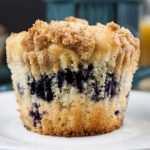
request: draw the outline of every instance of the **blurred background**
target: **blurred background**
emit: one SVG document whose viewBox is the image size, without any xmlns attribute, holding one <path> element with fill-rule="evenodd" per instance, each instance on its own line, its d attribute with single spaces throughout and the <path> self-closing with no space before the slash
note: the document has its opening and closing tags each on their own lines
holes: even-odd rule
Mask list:
<svg viewBox="0 0 150 150">
<path fill-rule="evenodd" d="M 94 24 L 97 22 L 106 23 L 110 21 L 114 21 L 118 23 L 122 26 L 124 26 L 130 29 L 134 35 L 139 37 L 141 41 L 141 56 L 139 68 L 134 78 L 133 85 L 133 89 L 150 91 L 150 0 L 27 0 L 23 1 L 19 0 L 0 0 L 0 92 L 10 90 L 12 89 L 10 74 L 9 70 L 6 64 L 6 57 L 5 42 L 7 38 L 11 32 L 19 32 L 23 30 L 27 30 L 34 23 L 36 19 L 41 19 L 47 21 L 54 19 L 62 19 L 68 16 L 74 16 L 82 18 L 89 20 L 90 24 Z"/>
</svg>

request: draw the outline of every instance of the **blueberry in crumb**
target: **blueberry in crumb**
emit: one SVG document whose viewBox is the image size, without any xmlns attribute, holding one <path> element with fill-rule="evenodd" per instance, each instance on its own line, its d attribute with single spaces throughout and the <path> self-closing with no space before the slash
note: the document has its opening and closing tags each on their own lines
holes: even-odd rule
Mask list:
<svg viewBox="0 0 150 150">
<path fill-rule="evenodd" d="M 53 93 L 51 87 L 51 83 L 52 79 L 56 76 L 51 76 L 51 77 L 50 79 L 47 75 L 43 74 L 43 76 L 42 74 L 39 80 L 35 80 L 34 77 L 30 76 L 28 78 L 28 84 L 30 87 L 31 94 L 36 94 L 37 96 L 38 97 L 44 100 L 49 102 L 49 101 L 53 100 Z"/>
<path fill-rule="evenodd" d="M 67 69 L 65 70 L 66 74 L 66 79 L 67 83 L 73 85 L 74 81 L 74 76 L 73 72 L 69 69 Z"/>
<path fill-rule="evenodd" d="M 82 72 L 83 71 L 79 71 L 75 73 L 75 85 L 77 89 L 78 89 L 80 93 L 82 93 L 84 89 L 83 90 L 84 78 Z"/>
<path fill-rule="evenodd" d="M 34 104 L 31 106 L 34 108 L 30 111 L 30 115 L 33 119 L 34 127 L 36 127 L 38 123 L 41 123 L 41 119 L 42 119 L 40 112 L 39 114 L 39 109 L 40 105 L 36 103 L 32 103 Z"/>
<path fill-rule="evenodd" d="M 121 111 L 117 110 L 113 113 L 117 116 L 118 116 L 120 112 Z"/>
<path fill-rule="evenodd" d="M 113 79 L 111 89 L 111 94 L 110 92 L 111 96 L 112 97 L 119 93 L 119 86 L 118 82 L 115 81 L 115 79 Z"/>
<path fill-rule="evenodd" d="M 78 71 L 81 76 L 82 80 L 87 81 L 90 77 L 93 70 L 93 65 L 91 64 L 87 67 L 89 68 L 83 68 L 83 65 L 80 64 L 79 67 L 79 71 Z"/>
<path fill-rule="evenodd" d="M 86 83 L 87 81 L 90 77 L 91 73 L 93 69 L 93 65 L 89 65 L 87 69 L 84 69 L 83 65 L 81 64 L 79 64 L 78 69 L 79 67 L 79 71 L 75 72 L 75 85 L 77 89 L 78 89 L 80 93 L 84 92 L 84 89 L 85 91 L 83 84 L 84 86 L 85 81 Z"/>
<path fill-rule="evenodd" d="M 80 70 L 83 70 L 83 64 L 80 63 L 78 66 L 79 71 Z"/>
<path fill-rule="evenodd" d="M 63 85 L 66 78 L 66 74 L 65 71 L 59 71 L 57 77 L 58 83 L 58 87 L 61 89 Z"/>
<path fill-rule="evenodd" d="M 112 74 L 108 73 L 106 74 L 105 85 L 105 96 L 108 97 L 109 96 L 111 92 L 112 80 Z"/>
<path fill-rule="evenodd" d="M 94 68 L 92 64 L 91 63 L 88 67 L 87 73 L 88 77 L 90 76 Z"/>
<path fill-rule="evenodd" d="M 41 104 L 34 103 L 32 104 L 33 106 L 36 110 L 39 109 L 40 105 Z"/>
<path fill-rule="evenodd" d="M 118 95 L 119 89 L 119 85 L 115 78 L 114 74 L 113 73 L 109 73 L 109 71 L 106 75 L 105 86 L 105 96 L 108 97 L 108 96 L 112 97 L 116 95 L 117 93 Z"/>
<path fill-rule="evenodd" d="M 42 79 L 38 81 L 37 81 L 36 85 L 34 86 L 36 86 L 36 90 L 35 90 L 37 97 L 40 97 L 41 99 L 45 99 L 45 95 L 44 86 Z"/>
</svg>

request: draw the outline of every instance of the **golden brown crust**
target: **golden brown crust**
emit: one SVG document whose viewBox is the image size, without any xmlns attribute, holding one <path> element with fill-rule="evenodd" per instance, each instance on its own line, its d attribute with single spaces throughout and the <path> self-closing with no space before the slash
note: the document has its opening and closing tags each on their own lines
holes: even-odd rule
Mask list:
<svg viewBox="0 0 150 150">
<path fill-rule="evenodd" d="M 34 128 L 31 125 L 29 120 L 28 120 L 29 122 L 27 126 L 25 123 L 21 116 L 22 121 L 27 129 L 40 134 L 48 135 L 59 136 L 72 137 L 87 136 L 94 135 L 98 135 L 111 132 L 115 130 L 120 128 L 122 126 L 123 122 L 123 117 L 118 120 L 118 122 L 108 122 L 110 123 L 106 128 L 106 124 L 102 124 L 104 123 L 101 121 L 99 122 L 100 124 L 95 123 L 95 124 L 90 123 L 88 127 L 89 128 L 84 129 L 79 127 L 82 126 L 78 123 L 72 130 L 67 128 L 66 126 L 62 126 L 54 128 L 54 127 L 49 126 L 49 120 L 47 119 L 45 119 L 43 125 L 44 123 L 45 127 L 44 129 L 37 128 L 39 129 Z M 27 120 L 26 121 L 27 123 Z M 80 126 L 77 126 L 78 125 Z"/>
<path fill-rule="evenodd" d="M 47 112 L 49 113 L 44 115 L 41 121 L 41 126 L 39 123 L 35 128 L 32 117 L 30 116 L 31 104 L 22 107 L 20 103 L 19 104 L 21 109 L 19 109 L 20 115 L 20 117 L 25 127 L 29 130 L 42 134 L 48 135 L 67 136 L 67 137 L 74 136 L 83 136 L 101 134 L 107 133 L 115 130 L 121 127 L 124 117 L 124 111 L 123 111 L 117 116 L 113 115 L 116 110 L 116 104 L 112 102 L 109 102 L 105 108 L 105 103 L 101 102 L 98 103 L 92 102 L 87 103 L 88 99 L 82 99 L 82 101 L 79 99 L 75 99 L 80 97 L 78 96 L 80 95 L 76 96 L 74 94 L 74 98 L 71 105 L 69 109 L 61 106 L 63 105 L 61 103 L 58 99 L 58 102 L 54 101 L 50 104 L 46 103 L 40 103 L 41 107 L 40 108 L 40 113 L 49 111 Z"/>
</svg>

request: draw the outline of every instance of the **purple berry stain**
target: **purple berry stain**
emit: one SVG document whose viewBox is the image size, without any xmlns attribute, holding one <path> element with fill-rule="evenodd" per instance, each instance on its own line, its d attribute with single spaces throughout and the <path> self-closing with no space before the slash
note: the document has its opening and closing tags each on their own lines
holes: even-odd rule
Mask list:
<svg viewBox="0 0 150 150">
<path fill-rule="evenodd" d="M 40 105 L 36 103 L 33 103 L 32 105 L 33 109 L 30 111 L 30 115 L 33 119 L 33 123 L 35 128 L 39 122 L 40 125 L 41 121 L 41 118 L 42 120 L 41 115 L 39 112 L 39 109 Z"/>
<path fill-rule="evenodd" d="M 114 112 L 115 116 L 118 116 L 120 112 L 121 111 L 117 110 Z"/>
<path fill-rule="evenodd" d="M 24 90 L 23 85 L 22 87 L 20 83 L 17 83 L 17 88 L 20 96 L 22 96 L 24 94 Z"/>
</svg>

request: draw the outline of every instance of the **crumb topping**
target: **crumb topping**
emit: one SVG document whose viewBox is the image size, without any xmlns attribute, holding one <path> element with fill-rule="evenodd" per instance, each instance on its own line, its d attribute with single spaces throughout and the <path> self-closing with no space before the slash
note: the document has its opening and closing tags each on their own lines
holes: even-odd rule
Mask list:
<svg viewBox="0 0 150 150">
<path fill-rule="evenodd" d="M 37 20 L 33 26 L 33 27 L 28 30 L 28 35 L 23 39 L 22 43 L 26 50 L 27 49 L 29 51 L 35 50 L 36 51 L 44 50 L 50 46 L 50 44 L 55 43 L 62 46 L 66 47 L 73 50 L 79 54 L 81 58 L 81 59 L 85 60 L 90 58 L 94 50 L 95 46 L 95 37 L 93 33 L 90 30 L 89 26 L 84 23 L 79 23 L 74 22 L 72 22 L 76 20 L 72 18 L 67 18 L 66 21 L 51 21 L 51 23 L 49 24 L 45 22 L 38 20 Z M 76 21 L 79 22 L 81 20 L 80 18 L 79 21 L 78 20 Z"/>
<path fill-rule="evenodd" d="M 16 61 L 16 63 L 21 62 L 27 67 L 35 78 L 39 78 L 40 74 L 46 73 L 48 74 L 52 71 L 56 73 L 57 72 L 62 69 L 69 68 L 76 70 L 79 63 L 83 63 L 90 64 L 88 63 L 98 64 L 102 63 L 108 65 L 112 70 L 116 70 L 118 77 L 121 72 L 122 66 L 128 66 L 133 63 L 132 68 L 133 72 L 136 70 L 139 59 L 140 53 L 140 46 L 139 39 L 134 37 L 129 30 L 119 26 L 113 22 L 111 22 L 105 25 L 99 23 L 95 26 L 90 26 L 86 20 L 76 18 L 72 17 L 68 17 L 63 21 L 51 21 L 49 24 L 43 21 L 37 20 L 30 29 L 26 33 L 25 31 L 17 34 L 12 34 L 7 40 L 7 58 L 9 66 L 11 63 Z"/>
</svg>

